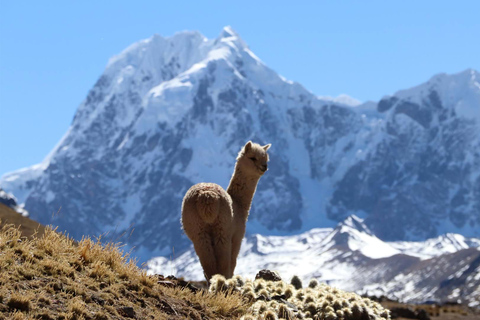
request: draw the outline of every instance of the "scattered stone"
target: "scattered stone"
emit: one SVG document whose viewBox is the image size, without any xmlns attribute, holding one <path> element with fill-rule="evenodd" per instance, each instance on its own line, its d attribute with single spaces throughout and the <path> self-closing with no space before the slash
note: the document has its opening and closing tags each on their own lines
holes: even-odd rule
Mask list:
<svg viewBox="0 0 480 320">
<path fill-rule="evenodd" d="M 284 304 L 291 309 L 294 313 L 298 313 L 299 310 L 298 310 L 297 306 L 292 303 L 291 303 L 288 301 L 286 299 L 284 295 L 280 296 L 277 295 L 272 297 L 272 300 L 275 300 L 282 304 Z"/>
<path fill-rule="evenodd" d="M 255 278 L 255 280 L 258 279 L 263 279 L 267 281 L 282 281 L 282 280 L 276 272 L 270 270 L 264 269 L 258 272 Z"/>
<path fill-rule="evenodd" d="M 121 315 L 128 318 L 135 318 L 135 312 L 133 308 L 134 307 L 128 307 L 124 306 L 126 307 L 121 307 L 117 308 L 117 312 Z"/>
<path fill-rule="evenodd" d="M 275 295 L 270 298 L 273 300 L 282 301 L 286 301 L 287 298 L 286 295 L 282 294 L 283 295 Z"/>
<path fill-rule="evenodd" d="M 417 315 L 417 319 L 422 320 L 430 320 L 430 317 L 427 311 L 423 309 L 419 309 L 416 311 Z"/>
<path fill-rule="evenodd" d="M 182 279 L 179 279 L 172 275 L 167 276 L 166 278 L 160 275 L 157 275 L 157 279 L 158 279 L 157 283 L 164 286 L 172 288 L 175 287 L 187 288 L 188 289 L 195 293 L 199 291 L 201 289 L 186 281 Z"/>
<path fill-rule="evenodd" d="M 105 305 L 105 300 L 100 297 L 96 295 L 92 295 L 91 297 L 92 301 L 93 301 L 98 304 L 102 306 Z"/>
<path fill-rule="evenodd" d="M 256 300 L 259 301 L 271 301 L 271 298 L 267 296 L 263 295 L 259 295 Z"/>
</svg>

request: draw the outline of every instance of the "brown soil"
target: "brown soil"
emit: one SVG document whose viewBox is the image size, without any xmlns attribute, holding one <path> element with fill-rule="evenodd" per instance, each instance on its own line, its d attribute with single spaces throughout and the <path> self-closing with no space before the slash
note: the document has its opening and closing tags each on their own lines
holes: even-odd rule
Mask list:
<svg viewBox="0 0 480 320">
<path fill-rule="evenodd" d="M 12 209 L 0 203 L 0 228 L 7 224 L 12 224 L 19 228 L 22 235 L 23 236 L 31 238 L 35 235 L 39 236 L 43 235 L 46 227 L 37 222 L 27 217 L 24 217 Z"/>
<path fill-rule="evenodd" d="M 400 303 L 395 301 L 386 300 L 380 302 L 383 306 L 391 310 L 398 308 L 407 308 L 416 311 L 423 309 L 427 312 L 431 320 L 480 320 L 480 310 L 472 308 L 462 305 L 451 305 L 453 304 L 439 305 L 432 304 L 425 305 L 421 305 Z M 411 318 L 403 318 L 405 317 L 393 318 L 391 319 L 413 319 Z"/>
</svg>

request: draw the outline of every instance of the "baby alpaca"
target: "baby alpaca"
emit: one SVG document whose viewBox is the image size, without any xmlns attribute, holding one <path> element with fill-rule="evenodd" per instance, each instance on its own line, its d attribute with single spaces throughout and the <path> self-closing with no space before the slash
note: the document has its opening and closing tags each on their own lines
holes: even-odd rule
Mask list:
<svg viewBox="0 0 480 320">
<path fill-rule="evenodd" d="M 203 268 L 205 276 L 208 282 L 214 274 L 220 274 L 228 278 L 232 277 L 236 265 L 236 261 L 245 232 L 247 220 L 251 204 L 259 179 L 267 170 L 267 163 L 269 159 L 267 152 L 271 145 L 261 146 L 249 140 L 239 153 L 232 178 L 226 191 L 218 185 L 213 183 L 200 183 L 193 186 L 188 190 L 183 200 L 182 209 L 182 223 L 184 231 L 193 243 L 196 252 Z"/>
</svg>

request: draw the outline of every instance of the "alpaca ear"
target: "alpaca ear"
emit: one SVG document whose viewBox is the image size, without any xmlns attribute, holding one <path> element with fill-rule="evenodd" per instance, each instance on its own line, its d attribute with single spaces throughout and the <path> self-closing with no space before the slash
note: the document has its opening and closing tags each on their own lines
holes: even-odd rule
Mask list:
<svg viewBox="0 0 480 320">
<path fill-rule="evenodd" d="M 268 144 L 262 147 L 266 152 L 271 146 L 271 144 Z"/>
<path fill-rule="evenodd" d="M 250 141 L 248 141 L 245 146 L 244 148 L 245 152 L 248 152 L 251 148 L 252 146 L 252 142 Z"/>
</svg>

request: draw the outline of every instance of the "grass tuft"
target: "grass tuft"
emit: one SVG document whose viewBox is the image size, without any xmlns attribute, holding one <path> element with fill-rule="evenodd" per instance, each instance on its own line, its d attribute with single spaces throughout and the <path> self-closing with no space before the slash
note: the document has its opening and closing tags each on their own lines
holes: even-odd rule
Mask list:
<svg viewBox="0 0 480 320">
<path fill-rule="evenodd" d="M 11 309 L 15 309 L 21 311 L 29 311 L 30 309 L 30 302 L 29 297 L 14 293 L 10 298 L 7 304 L 7 306 Z"/>
</svg>

